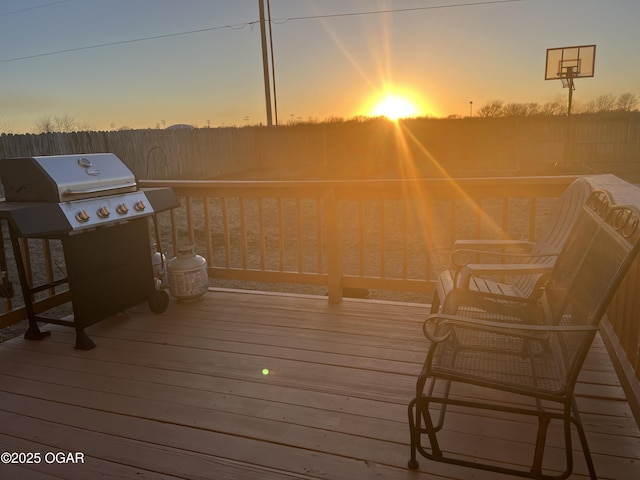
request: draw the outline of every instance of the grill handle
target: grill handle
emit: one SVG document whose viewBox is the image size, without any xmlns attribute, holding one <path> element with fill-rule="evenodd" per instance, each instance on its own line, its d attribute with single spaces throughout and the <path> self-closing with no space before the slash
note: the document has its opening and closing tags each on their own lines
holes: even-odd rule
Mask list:
<svg viewBox="0 0 640 480">
<path fill-rule="evenodd" d="M 125 190 L 135 189 L 137 184 L 134 182 L 130 183 L 113 186 L 92 188 L 75 190 L 69 189 L 63 192 L 63 196 L 67 196 L 82 195 L 98 193 L 112 193 L 120 190 L 127 189 Z"/>
</svg>

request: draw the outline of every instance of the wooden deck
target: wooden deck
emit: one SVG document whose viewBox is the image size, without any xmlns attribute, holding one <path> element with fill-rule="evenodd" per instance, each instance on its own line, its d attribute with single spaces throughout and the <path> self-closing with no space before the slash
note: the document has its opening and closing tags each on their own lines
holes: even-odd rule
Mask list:
<svg viewBox="0 0 640 480">
<path fill-rule="evenodd" d="M 331 306 L 324 298 L 274 294 L 213 291 L 192 305 L 173 303 L 163 315 L 150 314 L 145 305 L 86 329 L 98 347 L 90 351 L 74 351 L 74 332 L 70 328 L 51 326 L 52 336 L 39 343 L 16 338 L 0 345 L 0 451 L 40 452 L 42 461 L 34 465 L 0 465 L 0 478 L 22 479 L 284 479 L 497 479 L 499 475 L 421 460 L 419 472 L 405 469 L 409 454 L 406 404 L 412 398 L 416 376 L 424 357 L 426 343 L 420 325 L 427 312 L 426 306 L 354 300 Z M 613 479 L 640 478 L 640 434 L 601 342 L 597 339 L 581 377 L 579 402 L 599 477 Z M 484 447 L 502 450 L 515 463 L 529 460 L 521 434 L 524 425 L 514 421 L 460 415 L 461 431 L 448 432 L 457 445 L 473 454 Z M 46 464 L 46 452 L 83 452 L 84 464 Z M 584 478 L 586 469 L 581 451 L 575 452 L 575 478 Z"/>
</svg>

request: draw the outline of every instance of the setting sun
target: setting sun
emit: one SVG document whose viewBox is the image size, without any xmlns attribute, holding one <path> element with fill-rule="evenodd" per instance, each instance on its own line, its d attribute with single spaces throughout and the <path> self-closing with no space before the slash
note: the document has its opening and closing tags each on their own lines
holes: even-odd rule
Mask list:
<svg viewBox="0 0 640 480">
<path fill-rule="evenodd" d="M 371 113 L 372 116 L 384 116 L 394 121 L 403 118 L 414 116 L 419 113 L 417 107 L 409 100 L 400 96 L 388 95 L 388 96 L 375 105 Z"/>
<path fill-rule="evenodd" d="M 366 115 L 372 117 L 385 117 L 391 120 L 395 121 L 402 118 L 417 117 L 426 114 L 423 103 L 419 96 L 407 90 L 399 90 L 396 88 L 386 88 L 375 96 L 371 97 L 368 103 L 368 107 L 365 107 Z"/>
</svg>

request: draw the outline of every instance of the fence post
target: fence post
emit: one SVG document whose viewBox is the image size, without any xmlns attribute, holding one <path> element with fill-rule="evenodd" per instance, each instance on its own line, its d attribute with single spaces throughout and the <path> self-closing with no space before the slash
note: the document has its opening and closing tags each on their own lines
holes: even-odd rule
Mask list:
<svg viewBox="0 0 640 480">
<path fill-rule="evenodd" d="M 340 215 L 339 201 L 337 198 L 335 187 L 331 187 L 326 192 L 324 197 L 326 221 L 327 247 L 328 301 L 333 304 L 338 304 L 342 302 L 343 265 L 342 258 L 342 231 Z"/>
</svg>

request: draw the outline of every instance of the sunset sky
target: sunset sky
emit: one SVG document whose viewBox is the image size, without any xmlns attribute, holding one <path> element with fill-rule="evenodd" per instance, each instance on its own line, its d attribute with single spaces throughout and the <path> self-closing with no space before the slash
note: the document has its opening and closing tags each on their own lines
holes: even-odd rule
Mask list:
<svg viewBox="0 0 640 480">
<path fill-rule="evenodd" d="M 279 123 L 380 114 L 374 107 L 390 93 L 402 98 L 419 115 L 465 115 L 491 101 L 547 103 L 566 100 L 567 92 L 558 81 L 544 81 L 546 48 L 597 44 L 595 78 L 577 80 L 574 102 L 588 101 L 605 94 L 634 93 L 640 97 L 640 63 L 636 49 L 640 42 L 640 2 L 636 0 L 515 0 L 489 1 L 405 0 L 270 0 Z M 258 0 L 0 0 L 0 131 L 15 133 L 34 131 L 37 118 L 68 115 L 91 129 L 154 128 L 183 123 L 210 127 L 266 123 Z"/>
</svg>

